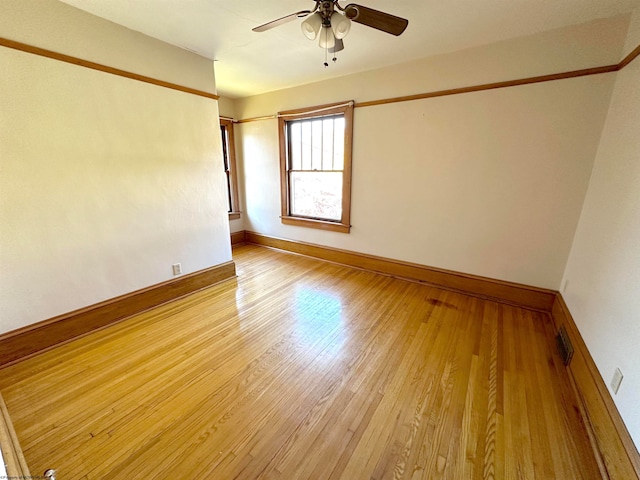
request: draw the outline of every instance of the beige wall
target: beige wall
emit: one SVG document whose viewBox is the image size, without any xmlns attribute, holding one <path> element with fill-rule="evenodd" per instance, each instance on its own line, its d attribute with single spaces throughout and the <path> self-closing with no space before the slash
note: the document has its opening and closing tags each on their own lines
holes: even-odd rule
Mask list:
<svg viewBox="0 0 640 480">
<path fill-rule="evenodd" d="M 218 101 L 219 111 L 221 116 L 229 118 L 236 118 L 235 104 L 234 100 L 224 97 L 220 97 Z"/>
<path fill-rule="evenodd" d="M 542 33 L 402 64 L 246 98 L 238 99 L 233 102 L 237 116 L 241 119 L 273 114 L 277 111 L 307 106 L 309 102 L 328 103 L 350 98 L 360 102 L 468 86 L 563 72 L 618 63 L 625 41 L 630 15 L 624 15 Z"/>
<path fill-rule="evenodd" d="M 231 260 L 219 137 L 211 127 L 217 123 L 218 109 L 216 101 L 0 47 L 0 217 L 0 306 L 0 333 L 173 278 L 170 265 L 180 262 L 185 274 Z M 3 2 L 3 14 L 0 18 L 0 36 L 71 54 L 127 70 L 214 92 L 212 62 L 56 2 L 18 0 Z"/>
<path fill-rule="evenodd" d="M 608 386 L 616 368 L 620 368 L 624 376 L 619 392 L 613 398 L 638 449 L 640 446 L 640 276 L 640 58 L 633 62 L 618 74 L 611 103 L 582 212 L 564 277 L 567 282 L 563 295 L 603 378 Z M 625 55 L 640 44 L 640 10 L 636 10 L 625 49 Z"/>
<path fill-rule="evenodd" d="M 213 61 L 126 28 L 55 0 L 1 0 L 2 14 L 0 18 L 0 33 L 3 37 L 120 69 L 209 92 L 215 93 Z"/>
<path fill-rule="evenodd" d="M 246 204 L 245 228 L 257 232 L 543 287 L 558 289 L 582 205 L 616 74 L 607 74 L 483 92 L 356 109 L 354 127 L 352 209 L 352 232 L 347 235 L 280 224 L 277 121 L 271 120 L 241 124 Z M 357 102 L 618 63 L 630 17 L 623 16 L 424 60 L 235 101 L 236 112 L 240 118 L 273 114 L 281 110 L 352 99 Z"/>
</svg>

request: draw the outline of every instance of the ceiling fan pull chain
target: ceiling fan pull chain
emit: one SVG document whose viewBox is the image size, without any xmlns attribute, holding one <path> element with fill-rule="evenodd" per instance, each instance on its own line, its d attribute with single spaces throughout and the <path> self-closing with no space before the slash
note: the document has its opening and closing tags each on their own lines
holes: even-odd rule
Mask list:
<svg viewBox="0 0 640 480">
<path fill-rule="evenodd" d="M 328 42 L 328 33 L 329 29 L 327 28 L 322 28 L 322 30 L 325 36 L 325 49 L 324 47 L 325 53 L 325 59 L 324 64 L 325 68 L 329 66 L 327 59 L 328 59 L 328 49 L 329 51 Z"/>
</svg>

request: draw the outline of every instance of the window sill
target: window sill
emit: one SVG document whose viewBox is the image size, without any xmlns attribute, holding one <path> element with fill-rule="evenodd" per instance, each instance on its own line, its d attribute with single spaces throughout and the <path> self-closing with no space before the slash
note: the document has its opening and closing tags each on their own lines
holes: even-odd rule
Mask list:
<svg viewBox="0 0 640 480">
<path fill-rule="evenodd" d="M 239 212 L 229 212 L 229 220 L 233 220 L 238 219 L 241 217 L 241 213 Z"/>
<path fill-rule="evenodd" d="M 344 233 L 350 233 L 350 225 L 327 221 L 307 219 L 306 218 L 286 216 L 281 216 L 281 220 L 283 224 L 296 226 L 300 226 Z"/>
</svg>

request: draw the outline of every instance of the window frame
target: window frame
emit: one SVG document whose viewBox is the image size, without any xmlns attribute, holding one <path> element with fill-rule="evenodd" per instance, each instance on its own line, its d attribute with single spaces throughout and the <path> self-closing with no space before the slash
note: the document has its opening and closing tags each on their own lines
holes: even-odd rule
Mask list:
<svg viewBox="0 0 640 480">
<path fill-rule="evenodd" d="M 234 127 L 234 121 L 230 119 L 219 118 L 220 127 L 224 127 L 226 132 L 226 146 L 228 169 L 225 173 L 228 175 L 228 181 L 227 185 L 229 190 L 229 195 L 231 202 L 231 211 L 228 212 L 229 216 L 229 220 L 239 219 L 241 216 L 238 197 L 238 190 L 237 171 L 235 150 Z M 223 144 L 223 156 L 224 156 L 225 146 Z M 224 136 L 222 136 L 223 143 L 225 142 Z"/>
<path fill-rule="evenodd" d="M 349 233 L 351 228 L 350 219 L 352 169 L 353 117 L 354 101 L 343 102 L 278 112 L 279 147 L 280 151 L 281 197 L 281 223 L 288 225 L 300 226 L 344 233 Z M 327 116 L 340 115 L 344 116 L 345 123 L 344 136 L 344 163 L 342 171 L 343 176 L 342 191 L 342 215 L 339 221 L 306 218 L 306 217 L 290 215 L 290 191 L 288 162 L 289 142 L 287 136 L 287 122 L 306 119 L 321 118 Z"/>
</svg>

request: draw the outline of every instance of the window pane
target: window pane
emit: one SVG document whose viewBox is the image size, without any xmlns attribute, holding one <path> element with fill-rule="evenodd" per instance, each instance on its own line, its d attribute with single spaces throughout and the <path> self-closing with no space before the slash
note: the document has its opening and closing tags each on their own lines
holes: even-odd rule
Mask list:
<svg viewBox="0 0 640 480">
<path fill-rule="evenodd" d="M 296 170 L 301 170 L 301 124 L 298 122 L 291 122 L 289 130 L 290 140 L 290 168 Z"/>
<path fill-rule="evenodd" d="M 301 170 L 311 170 L 311 121 L 305 121 L 301 122 L 302 138 L 301 137 L 302 160 Z"/>
<path fill-rule="evenodd" d="M 334 127 L 334 170 L 342 170 L 344 167 L 344 139 L 345 121 L 344 116 L 335 118 Z"/>
<path fill-rule="evenodd" d="M 227 188 L 228 209 L 228 212 L 232 212 L 232 207 L 231 188 L 231 184 L 230 175 L 229 171 L 226 172 Z"/>
<path fill-rule="evenodd" d="M 322 168 L 324 170 L 333 170 L 333 162 L 334 122 L 334 118 L 327 118 L 322 121 L 323 129 L 323 152 L 322 159 L 323 157 Z"/>
<path fill-rule="evenodd" d="M 342 216 L 342 172 L 290 172 L 290 189 L 291 215 L 340 221 Z"/>
<path fill-rule="evenodd" d="M 229 155 L 227 152 L 227 129 L 224 125 L 220 125 L 220 135 L 222 135 L 222 159 L 224 162 L 224 171 L 227 172 L 229 171 Z"/>
<path fill-rule="evenodd" d="M 223 158 L 224 168 L 226 175 L 227 192 L 228 208 L 228 212 L 232 211 L 231 189 L 230 172 L 229 166 L 228 145 L 228 135 L 227 131 L 226 126 L 222 125 L 220 126 L 223 152 Z"/>
<path fill-rule="evenodd" d="M 322 170 L 322 136 L 323 132 L 322 125 L 322 119 L 311 121 L 312 129 L 312 170 Z"/>
</svg>

